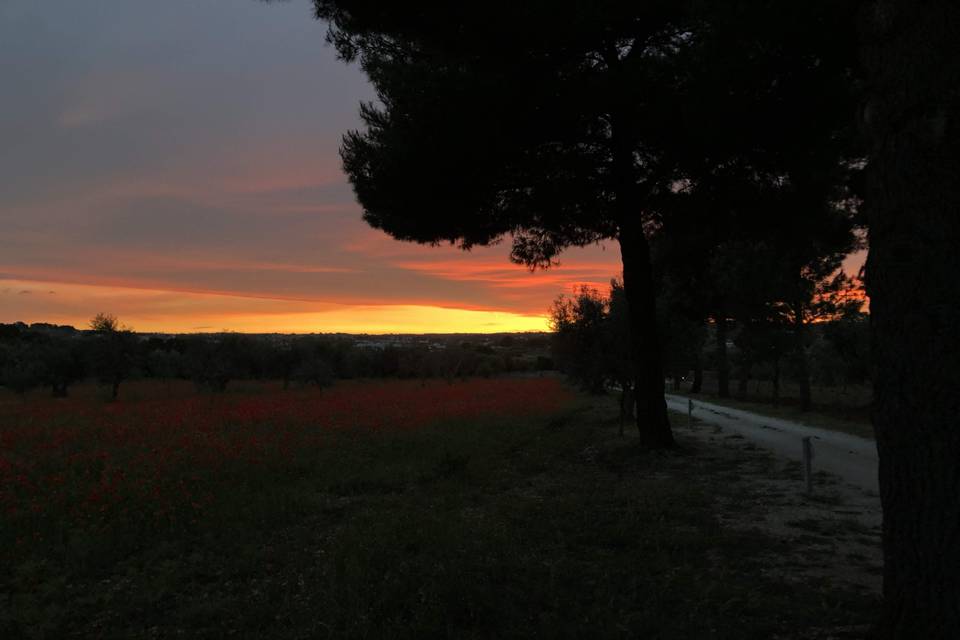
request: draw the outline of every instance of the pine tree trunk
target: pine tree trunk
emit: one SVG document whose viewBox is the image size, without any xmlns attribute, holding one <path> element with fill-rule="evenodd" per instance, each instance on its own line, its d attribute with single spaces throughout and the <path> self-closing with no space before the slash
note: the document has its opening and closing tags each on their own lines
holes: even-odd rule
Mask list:
<svg viewBox="0 0 960 640">
<path fill-rule="evenodd" d="M 634 386 L 637 413 L 636 417 L 641 443 L 648 448 L 662 448 L 672 446 L 674 442 L 666 408 L 664 393 L 664 378 L 661 360 L 659 339 L 656 321 L 656 307 L 649 248 L 647 240 L 638 219 L 638 208 L 624 215 L 619 236 L 623 265 L 623 280 L 629 315 L 631 348 L 635 369 L 635 382 Z"/>
<path fill-rule="evenodd" d="M 620 411 L 619 435 L 622 437 L 624 434 L 624 428 L 626 421 L 635 419 L 634 410 L 634 396 L 631 383 L 627 382 L 621 382 Z"/>
<path fill-rule="evenodd" d="M 802 305 L 795 308 L 794 332 L 796 356 L 798 367 L 798 374 L 800 389 L 800 409 L 804 412 L 810 411 L 812 403 L 811 385 L 809 371 L 809 365 L 806 352 L 806 336 Z"/>
<path fill-rule="evenodd" d="M 718 387 L 718 395 L 722 398 L 730 398 L 729 373 L 729 361 L 727 349 L 727 337 L 728 329 L 726 317 L 726 313 L 721 310 L 715 315 L 716 331 L 717 365 Z"/>
<path fill-rule="evenodd" d="M 953 0 L 880 0 L 872 4 L 867 15 L 864 51 L 871 90 L 863 121 L 871 142 L 867 193 L 870 250 L 867 272 L 875 376 L 873 418 L 880 461 L 879 481 L 883 508 L 884 606 L 877 634 L 883 638 L 960 638 L 960 401 L 960 193 L 960 58 L 955 51 L 960 38 L 960 6 Z"/>
<path fill-rule="evenodd" d="M 690 391 L 692 393 L 699 393 L 702 391 L 703 375 L 702 355 L 698 355 L 694 367 L 694 375 L 692 385 Z"/>
<path fill-rule="evenodd" d="M 626 419 L 626 387 L 622 387 L 620 397 L 619 427 L 619 436 L 623 438 Z"/>
<path fill-rule="evenodd" d="M 666 407 L 664 377 L 656 312 L 656 302 L 649 244 L 642 223 L 642 199 L 637 182 L 637 171 L 634 165 L 634 153 L 636 142 L 624 113 L 615 111 L 611 116 L 611 136 L 612 166 L 616 197 L 615 203 L 619 229 L 618 237 L 621 251 L 624 292 L 627 304 L 631 358 L 633 362 L 635 382 L 633 388 L 636 405 L 636 419 L 641 445 L 648 448 L 664 448 L 673 446 L 674 441 Z M 610 62 L 619 67 L 619 62 L 613 57 Z"/>
<path fill-rule="evenodd" d="M 779 358 L 774 361 L 774 367 L 772 379 L 772 396 L 773 404 L 779 404 L 780 394 L 780 383 L 781 375 Z"/>
</svg>

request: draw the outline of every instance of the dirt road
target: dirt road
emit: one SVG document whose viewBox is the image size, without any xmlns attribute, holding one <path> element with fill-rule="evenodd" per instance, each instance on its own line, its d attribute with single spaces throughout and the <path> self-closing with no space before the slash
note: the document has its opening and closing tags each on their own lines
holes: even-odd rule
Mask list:
<svg viewBox="0 0 960 640">
<path fill-rule="evenodd" d="M 802 424 L 693 399 L 693 417 L 704 423 L 721 427 L 725 431 L 738 434 L 757 445 L 793 460 L 802 460 L 802 438 L 811 436 L 814 450 L 813 472 L 822 471 L 838 476 L 845 481 L 869 492 L 876 493 L 878 489 L 878 459 L 875 441 L 839 432 L 807 426 Z M 667 394 L 666 399 L 669 409 L 687 414 L 689 401 L 686 397 Z"/>
</svg>

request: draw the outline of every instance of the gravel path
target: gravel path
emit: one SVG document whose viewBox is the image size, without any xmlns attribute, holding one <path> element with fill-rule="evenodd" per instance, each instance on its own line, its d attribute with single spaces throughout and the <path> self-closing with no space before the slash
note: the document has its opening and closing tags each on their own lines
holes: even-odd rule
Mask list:
<svg viewBox="0 0 960 640">
<path fill-rule="evenodd" d="M 878 457 L 874 440 L 814 427 L 693 399 L 693 417 L 703 423 L 720 427 L 726 432 L 738 434 L 759 446 L 792 460 L 802 461 L 802 437 L 812 437 L 814 456 L 812 466 L 814 472 L 823 471 L 837 476 L 846 482 L 874 494 L 878 491 Z M 689 401 L 686 397 L 666 394 L 667 408 L 687 414 Z"/>
</svg>

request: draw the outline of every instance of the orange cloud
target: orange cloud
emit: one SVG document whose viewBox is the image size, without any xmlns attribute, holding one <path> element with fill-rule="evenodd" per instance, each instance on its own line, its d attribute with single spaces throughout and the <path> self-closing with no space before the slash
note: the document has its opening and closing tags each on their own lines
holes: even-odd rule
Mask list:
<svg viewBox="0 0 960 640">
<path fill-rule="evenodd" d="M 576 263 L 571 267 L 557 266 L 550 269 L 532 272 L 525 267 L 500 260 L 492 261 L 405 261 L 397 263 L 399 267 L 423 273 L 434 277 L 457 281 L 483 282 L 494 288 L 520 289 L 564 286 L 572 284 L 586 284 L 609 283 L 612 265 L 608 263 Z"/>
</svg>

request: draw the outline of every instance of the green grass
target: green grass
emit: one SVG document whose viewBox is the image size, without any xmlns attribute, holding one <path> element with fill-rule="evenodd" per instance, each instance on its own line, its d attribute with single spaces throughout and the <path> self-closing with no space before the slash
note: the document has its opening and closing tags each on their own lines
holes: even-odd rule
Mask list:
<svg viewBox="0 0 960 640">
<path fill-rule="evenodd" d="M 155 540 L 146 531 L 118 546 L 110 541 L 72 541 L 69 554 L 55 544 L 34 548 L 0 576 L 0 634 L 5 638 L 115 637 L 276 638 L 525 638 L 529 637 L 768 638 L 788 630 L 869 622 L 877 605 L 871 599 L 814 583 L 783 584 L 763 574 L 764 554 L 783 547 L 784 541 L 723 529 L 717 517 L 724 484 L 716 478 L 739 471 L 728 462 L 712 462 L 690 446 L 667 452 L 643 452 L 629 438 L 619 439 L 611 417 L 584 404 L 552 418 L 445 424 L 417 431 L 340 434 L 320 450 L 277 467 L 230 478 L 232 498 L 213 503 L 196 523 Z"/>
</svg>

